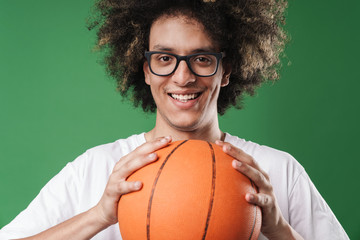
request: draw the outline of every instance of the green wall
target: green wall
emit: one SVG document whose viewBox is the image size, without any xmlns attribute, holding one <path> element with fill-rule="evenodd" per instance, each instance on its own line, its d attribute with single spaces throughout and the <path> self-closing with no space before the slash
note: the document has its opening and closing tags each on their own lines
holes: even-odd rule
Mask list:
<svg viewBox="0 0 360 240">
<path fill-rule="evenodd" d="M 92 1 L 78 0 L 50 1 L 0 0 L 0 227 L 4 226 L 29 204 L 44 184 L 66 164 L 88 148 L 151 129 L 154 121 L 154 115 L 145 114 L 123 101 L 116 92 L 113 81 L 107 77 L 100 62 L 100 54 L 92 51 L 95 40 L 94 33 L 87 31 L 85 21 L 90 12 Z M 360 76 L 359 72 L 360 40 L 359 21 L 360 4 L 357 0 L 342 1 L 302 1 L 290 1 L 287 21 L 292 40 L 287 49 L 287 55 L 292 65 L 284 64 L 281 80 L 275 84 L 265 84 L 254 97 L 245 99 L 245 110 L 239 111 L 232 109 L 220 120 L 221 128 L 243 138 L 290 152 L 306 169 L 313 181 L 352 239 L 360 238 L 358 177 L 360 167 L 358 149 L 360 130 L 359 102 Z"/>
</svg>

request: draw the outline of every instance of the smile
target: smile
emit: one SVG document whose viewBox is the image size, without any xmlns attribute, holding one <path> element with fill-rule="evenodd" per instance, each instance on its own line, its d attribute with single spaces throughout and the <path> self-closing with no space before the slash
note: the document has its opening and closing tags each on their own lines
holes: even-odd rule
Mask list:
<svg viewBox="0 0 360 240">
<path fill-rule="evenodd" d="M 200 93 L 186 94 L 175 94 L 171 93 L 168 95 L 172 97 L 172 98 L 181 102 L 188 102 L 189 100 L 193 100 L 199 97 L 200 95 Z"/>
</svg>

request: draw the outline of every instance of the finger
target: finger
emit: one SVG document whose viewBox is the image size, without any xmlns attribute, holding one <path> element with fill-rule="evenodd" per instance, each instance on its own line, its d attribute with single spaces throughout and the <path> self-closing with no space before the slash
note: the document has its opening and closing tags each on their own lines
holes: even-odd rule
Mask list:
<svg viewBox="0 0 360 240">
<path fill-rule="evenodd" d="M 166 146 L 171 142 L 171 138 L 172 137 L 168 136 L 167 137 L 163 137 L 157 138 L 156 139 L 145 143 L 137 148 L 132 152 L 131 152 L 119 160 L 117 164 L 115 165 L 114 170 L 115 171 L 119 170 L 120 169 L 126 164 L 131 161 L 141 161 L 139 162 L 146 160 L 156 160 L 153 155 L 151 155 L 153 152 Z M 143 165 L 138 165 L 141 166 L 145 166 Z"/>
<path fill-rule="evenodd" d="M 113 184 L 110 185 L 112 189 L 106 193 L 108 194 L 116 196 L 121 196 L 121 195 L 136 191 L 139 191 L 142 187 L 142 182 L 138 181 L 132 182 L 128 182 L 124 180 L 120 180 L 122 181 L 117 181 L 117 183 Z"/>
<path fill-rule="evenodd" d="M 123 181 L 118 184 L 118 189 L 121 194 L 121 195 L 136 191 L 139 191 L 142 187 L 142 182 L 138 181 L 132 182 Z"/>
<path fill-rule="evenodd" d="M 251 193 L 247 193 L 245 196 L 246 201 L 250 203 L 258 206 L 262 208 L 264 208 L 269 207 L 274 205 L 274 201 L 272 197 L 266 194 L 262 193 L 255 194 Z"/>
<path fill-rule="evenodd" d="M 166 146 L 170 143 L 172 139 L 171 136 L 167 136 L 165 137 L 160 137 L 145 143 L 137 148 L 136 148 L 134 152 L 141 154 L 145 154 L 153 152 Z"/>
<path fill-rule="evenodd" d="M 219 143 L 221 147 L 222 146 L 224 152 L 238 160 L 247 164 L 251 166 L 259 171 L 269 180 L 268 174 L 260 168 L 260 167 L 257 163 L 253 158 L 252 156 L 246 153 L 242 150 L 236 147 L 229 143 L 223 142 L 221 143 Z"/>
<path fill-rule="evenodd" d="M 159 158 L 158 157 L 157 153 L 151 153 L 143 157 L 141 156 L 134 159 L 125 163 L 122 167 L 117 170 L 117 175 L 118 173 L 119 178 L 125 178 L 125 179 L 129 176 L 134 172 L 143 167 L 157 160 Z"/>
<path fill-rule="evenodd" d="M 224 145 L 224 141 L 220 140 L 216 140 L 215 143 L 216 144 L 221 147 Z"/>
<path fill-rule="evenodd" d="M 259 191 L 266 191 L 268 192 L 272 190 L 272 186 L 267 178 L 263 173 L 257 169 L 245 163 L 235 160 L 233 160 L 232 165 L 234 168 L 252 180 L 259 189 Z"/>
<path fill-rule="evenodd" d="M 222 148 L 224 152 L 231 156 L 244 162 L 254 167 L 255 167 L 255 162 L 251 156 L 245 153 L 245 152 L 229 143 L 225 142 L 224 141 L 221 145 Z"/>
</svg>

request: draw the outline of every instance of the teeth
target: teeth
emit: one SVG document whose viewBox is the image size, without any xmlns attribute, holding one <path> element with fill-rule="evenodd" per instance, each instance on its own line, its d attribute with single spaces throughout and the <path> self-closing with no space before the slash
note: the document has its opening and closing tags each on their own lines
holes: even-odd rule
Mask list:
<svg viewBox="0 0 360 240">
<path fill-rule="evenodd" d="M 171 97 L 177 100 L 182 102 L 186 102 L 190 100 L 194 99 L 199 95 L 197 94 L 189 94 L 185 95 L 175 94 L 171 94 Z"/>
</svg>

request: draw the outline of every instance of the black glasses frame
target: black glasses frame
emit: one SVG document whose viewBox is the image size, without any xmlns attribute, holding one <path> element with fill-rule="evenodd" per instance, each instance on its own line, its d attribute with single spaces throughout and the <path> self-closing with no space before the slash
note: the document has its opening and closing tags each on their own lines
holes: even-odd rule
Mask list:
<svg viewBox="0 0 360 240">
<path fill-rule="evenodd" d="M 205 52 L 182 56 L 171 53 L 159 51 L 145 51 L 145 56 L 149 64 L 150 71 L 155 75 L 160 76 L 167 76 L 171 75 L 175 72 L 179 65 L 180 61 L 184 60 L 187 64 L 188 67 L 193 74 L 200 77 L 209 77 L 215 75 L 218 69 L 219 64 L 221 59 L 226 56 L 224 52 L 217 53 L 213 52 Z M 216 57 L 217 61 L 215 70 L 212 74 L 208 75 L 201 75 L 194 72 L 192 68 L 189 60 L 193 57 L 199 55 L 212 55 Z M 155 54 L 159 54 L 160 53 L 170 55 L 175 57 L 177 61 L 173 71 L 171 73 L 167 74 L 158 74 L 153 71 L 151 65 L 151 55 Z"/>
</svg>

